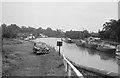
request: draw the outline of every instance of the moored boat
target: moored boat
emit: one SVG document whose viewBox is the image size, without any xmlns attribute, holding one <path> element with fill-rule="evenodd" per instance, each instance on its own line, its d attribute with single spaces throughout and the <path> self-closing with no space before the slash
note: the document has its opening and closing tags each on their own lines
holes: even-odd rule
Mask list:
<svg viewBox="0 0 120 78">
<path fill-rule="evenodd" d="M 73 43 L 72 39 L 68 38 L 64 38 L 63 41 L 67 43 Z"/>
<path fill-rule="evenodd" d="M 80 40 L 76 42 L 76 45 L 79 46 L 83 46 L 84 48 L 86 41 L 82 40 Z"/>
<path fill-rule="evenodd" d="M 90 37 L 86 39 L 86 41 L 85 45 L 87 48 L 96 49 L 97 45 L 97 44 L 98 43 L 94 42 L 98 40 L 98 37 L 97 39 L 93 37 Z"/>
<path fill-rule="evenodd" d="M 85 46 L 88 48 L 96 49 L 97 45 L 98 44 L 94 44 L 94 42 L 88 42 L 84 44 L 86 45 Z"/>
<path fill-rule="evenodd" d="M 111 53 L 115 53 L 116 49 L 116 47 L 111 45 L 105 45 L 103 41 L 102 44 L 98 45 L 96 49 L 100 51 L 108 52 Z"/>
</svg>

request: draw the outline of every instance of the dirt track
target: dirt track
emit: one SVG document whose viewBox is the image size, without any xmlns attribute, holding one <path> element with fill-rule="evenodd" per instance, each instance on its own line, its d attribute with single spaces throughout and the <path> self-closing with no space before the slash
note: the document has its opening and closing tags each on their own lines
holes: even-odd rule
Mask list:
<svg viewBox="0 0 120 78">
<path fill-rule="evenodd" d="M 48 54 L 39 55 L 35 55 L 32 51 L 33 45 L 31 42 L 26 41 L 22 41 L 22 44 L 10 44 L 4 45 L 4 49 L 7 51 L 9 51 L 9 56 L 6 57 L 8 58 L 3 58 L 8 61 L 8 63 L 4 63 L 3 68 L 3 75 L 6 76 L 66 76 L 66 72 L 65 72 L 63 63 L 61 59 L 59 57 L 57 53 L 55 53 L 55 51 L 52 47 L 50 53 Z M 7 66 L 5 65 L 10 64 Z"/>
</svg>

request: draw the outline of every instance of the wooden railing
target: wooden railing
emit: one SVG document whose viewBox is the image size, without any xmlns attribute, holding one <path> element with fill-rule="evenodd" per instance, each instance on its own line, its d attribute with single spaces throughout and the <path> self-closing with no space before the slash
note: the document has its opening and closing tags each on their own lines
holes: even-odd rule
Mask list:
<svg viewBox="0 0 120 78">
<path fill-rule="evenodd" d="M 72 76 L 72 69 L 75 73 L 77 77 L 78 75 L 78 78 L 84 78 L 82 74 L 70 63 L 64 55 L 62 55 L 63 60 L 65 68 L 65 70 L 68 74 L 69 78 Z"/>
</svg>

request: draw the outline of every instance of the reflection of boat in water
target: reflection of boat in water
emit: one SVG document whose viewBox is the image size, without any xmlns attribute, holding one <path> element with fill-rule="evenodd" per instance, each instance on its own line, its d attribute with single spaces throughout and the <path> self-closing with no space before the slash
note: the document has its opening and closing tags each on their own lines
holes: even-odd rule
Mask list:
<svg viewBox="0 0 120 78">
<path fill-rule="evenodd" d="M 99 55 L 102 60 L 108 60 L 112 59 L 115 60 L 115 54 L 110 54 L 103 52 L 98 51 L 93 49 L 89 49 L 89 47 L 87 50 L 90 55 Z"/>
<path fill-rule="evenodd" d="M 96 52 L 100 57 L 102 60 L 110 60 L 111 59 L 116 60 L 116 55 L 114 54 L 110 54 L 103 52 L 96 51 Z"/>
<path fill-rule="evenodd" d="M 91 49 L 88 48 L 87 50 L 90 55 L 94 55 L 97 54 L 96 51 L 97 50 Z"/>
<path fill-rule="evenodd" d="M 80 51 L 82 50 L 83 51 L 87 48 L 79 46 L 77 47 L 81 50 Z"/>
<path fill-rule="evenodd" d="M 111 53 L 115 53 L 116 49 L 116 47 L 108 44 L 106 44 L 103 42 L 99 45 L 98 45 L 96 49 L 100 51 L 108 52 Z"/>
</svg>

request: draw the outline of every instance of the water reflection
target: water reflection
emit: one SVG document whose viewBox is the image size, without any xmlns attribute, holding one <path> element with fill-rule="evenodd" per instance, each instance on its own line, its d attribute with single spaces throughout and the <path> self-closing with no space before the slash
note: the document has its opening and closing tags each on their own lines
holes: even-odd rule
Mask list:
<svg viewBox="0 0 120 78">
<path fill-rule="evenodd" d="M 78 46 L 79 50 L 84 51 L 86 50 L 87 51 L 89 55 L 94 56 L 95 55 L 99 55 L 100 57 L 100 59 L 105 60 L 111 60 L 115 61 L 116 59 L 116 55 L 115 54 L 111 54 L 110 52 L 110 54 L 105 52 L 98 51 L 94 49 L 91 49 L 83 47 Z"/>
<path fill-rule="evenodd" d="M 78 49 L 82 51 L 83 51 L 87 48 L 83 47 L 78 46 Z"/>
<path fill-rule="evenodd" d="M 95 68 L 104 70 L 108 71 L 112 71 L 113 72 L 118 73 L 118 65 L 116 59 L 115 54 L 110 54 L 105 52 L 101 52 L 96 50 L 83 47 L 77 46 L 75 44 L 71 44 L 63 42 L 63 46 L 61 48 L 61 53 L 63 54 L 68 58 L 69 58 L 74 62 L 78 64 L 86 66 Z M 42 38 L 40 39 L 36 39 L 39 41 L 45 42 L 50 45 L 55 47 L 55 49 L 58 49 L 58 47 L 56 46 L 58 38 Z"/>
<path fill-rule="evenodd" d="M 116 59 L 115 54 L 111 54 L 103 52 L 97 52 L 102 60 L 111 60 L 116 61 Z"/>
<path fill-rule="evenodd" d="M 95 50 L 91 49 L 86 48 L 88 49 L 87 50 L 89 54 L 89 55 L 93 55 L 97 54 Z"/>
</svg>

